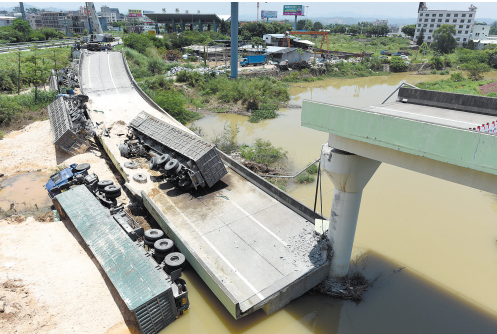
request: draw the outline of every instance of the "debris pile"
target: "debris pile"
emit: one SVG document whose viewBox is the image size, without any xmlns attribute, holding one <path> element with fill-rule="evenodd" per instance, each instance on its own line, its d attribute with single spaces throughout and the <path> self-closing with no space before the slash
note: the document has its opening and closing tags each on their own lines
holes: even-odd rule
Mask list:
<svg viewBox="0 0 497 334">
<path fill-rule="evenodd" d="M 328 295 L 333 297 L 345 299 L 350 300 L 361 301 L 363 300 L 362 293 L 367 290 L 370 285 L 367 279 L 360 273 L 356 272 L 349 278 L 343 281 L 339 281 L 335 279 L 329 277 L 315 287 L 314 287 L 312 291 L 317 292 Z"/>
<path fill-rule="evenodd" d="M 310 262 L 306 265 L 309 267 L 318 266 L 324 263 L 328 257 L 330 248 L 326 236 L 320 234 L 309 228 L 305 228 L 297 235 L 292 237 L 288 243 L 287 248 L 296 258 L 300 258 L 308 257 Z M 296 263 L 297 259 L 293 261 Z"/>
<path fill-rule="evenodd" d="M 172 68 L 166 73 L 166 77 L 177 75 L 178 73 L 182 71 L 193 72 L 197 72 L 201 74 L 211 74 L 213 73 L 217 75 L 226 72 L 224 68 L 228 67 L 223 65 L 216 68 L 210 69 L 212 68 L 205 67 L 195 68 L 197 69 L 186 68 L 181 66 L 177 66 Z"/>
</svg>

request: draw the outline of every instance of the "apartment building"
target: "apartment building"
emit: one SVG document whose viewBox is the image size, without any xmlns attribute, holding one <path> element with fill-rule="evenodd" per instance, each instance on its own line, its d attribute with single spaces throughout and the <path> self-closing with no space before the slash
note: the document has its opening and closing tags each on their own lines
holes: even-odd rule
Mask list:
<svg viewBox="0 0 497 334">
<path fill-rule="evenodd" d="M 53 28 L 59 31 L 66 31 L 64 23 L 65 17 L 68 13 L 66 12 L 61 12 L 42 11 L 38 13 L 40 13 L 42 21 L 42 27 L 49 28 Z"/>
<path fill-rule="evenodd" d="M 471 31 L 475 21 L 477 7 L 473 5 L 470 6 L 467 11 L 459 10 L 429 10 L 425 3 L 421 1 L 418 11 L 414 40 L 416 40 L 420 34 L 422 29 L 424 29 L 424 42 L 430 44 L 433 40 L 433 32 L 442 26 L 441 25 L 446 24 L 454 26 L 456 33 L 454 36 L 460 46 L 464 43 L 469 42 Z"/>
<path fill-rule="evenodd" d="M 27 19 L 32 29 L 37 29 L 43 27 L 42 22 L 42 16 L 38 14 L 28 14 L 27 17 Z"/>
</svg>

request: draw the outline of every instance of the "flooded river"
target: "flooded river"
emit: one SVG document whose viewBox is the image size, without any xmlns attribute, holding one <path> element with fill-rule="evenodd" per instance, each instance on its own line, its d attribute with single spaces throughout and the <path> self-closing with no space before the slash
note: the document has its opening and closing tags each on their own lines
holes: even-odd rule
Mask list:
<svg viewBox="0 0 497 334">
<path fill-rule="evenodd" d="M 191 310 L 162 332 L 193 333 L 428 333 L 497 333 L 497 201 L 494 195 L 382 163 L 364 191 L 354 246 L 354 255 L 366 254 L 358 267 L 369 279 L 377 279 L 364 295 L 364 301 L 359 303 L 335 299 L 321 295 L 306 294 L 271 316 L 266 316 L 261 310 L 236 322 L 191 268 L 184 273 L 189 284 Z M 255 124 L 249 123 L 246 116 L 215 114 L 194 122 L 209 139 L 222 132 L 224 126 L 239 129 L 238 142 L 250 144 L 257 138 L 263 138 L 288 151 L 292 171 L 297 171 L 320 156 L 320 147 L 328 139 L 326 134 L 300 126 L 301 108 L 280 109 L 278 118 Z M 358 108 L 381 103 L 403 80 L 412 84 L 448 77 L 412 75 L 403 73 L 389 76 L 349 79 L 330 79 L 309 83 L 292 84 L 290 105 L 301 105 L 303 99 L 326 102 Z M 316 183 L 302 186 L 290 185 L 286 191 L 312 208 Z M 322 182 L 323 198 L 323 212 L 327 217 L 330 213 L 333 185 L 325 175 Z"/>
</svg>

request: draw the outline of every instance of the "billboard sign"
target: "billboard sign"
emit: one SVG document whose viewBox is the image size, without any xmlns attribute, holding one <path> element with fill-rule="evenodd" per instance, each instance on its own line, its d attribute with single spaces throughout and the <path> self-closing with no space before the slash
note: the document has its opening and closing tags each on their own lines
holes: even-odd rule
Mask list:
<svg viewBox="0 0 497 334">
<path fill-rule="evenodd" d="M 261 18 L 277 18 L 277 11 L 268 11 L 262 10 L 261 13 Z"/>
<path fill-rule="evenodd" d="M 283 11 L 283 15 L 288 15 L 303 16 L 304 14 L 304 6 L 302 5 L 284 5 Z"/>
<path fill-rule="evenodd" d="M 129 9 L 128 12 L 128 16 L 131 17 L 142 17 L 142 10 Z"/>
</svg>

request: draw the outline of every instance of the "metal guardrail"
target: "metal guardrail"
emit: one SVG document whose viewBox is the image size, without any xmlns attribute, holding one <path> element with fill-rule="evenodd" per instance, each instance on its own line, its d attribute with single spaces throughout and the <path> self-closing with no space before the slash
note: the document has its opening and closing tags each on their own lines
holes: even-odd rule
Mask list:
<svg viewBox="0 0 497 334">
<path fill-rule="evenodd" d="M 32 47 L 36 46 L 40 48 L 45 48 L 60 47 L 74 44 L 77 40 L 60 40 L 56 42 L 54 41 L 44 41 L 26 42 L 16 43 L 0 44 L 0 53 L 3 53 L 18 50 L 27 50 Z"/>
</svg>

